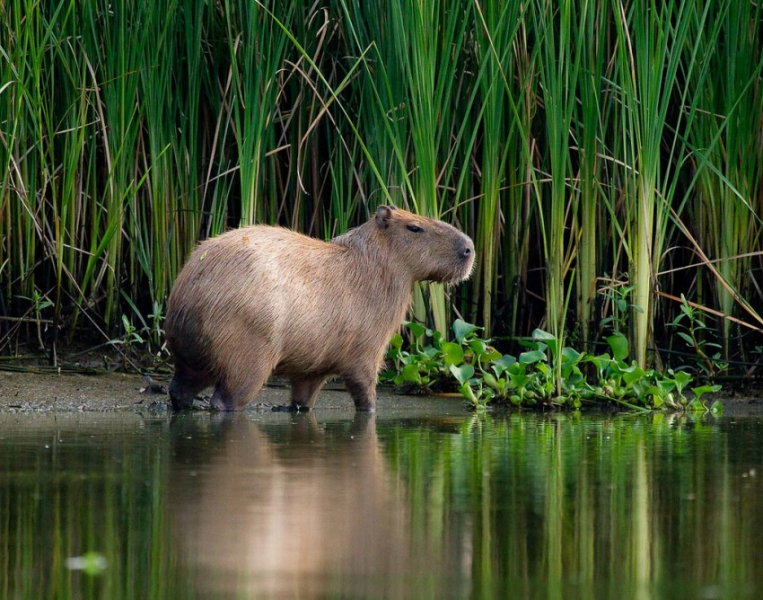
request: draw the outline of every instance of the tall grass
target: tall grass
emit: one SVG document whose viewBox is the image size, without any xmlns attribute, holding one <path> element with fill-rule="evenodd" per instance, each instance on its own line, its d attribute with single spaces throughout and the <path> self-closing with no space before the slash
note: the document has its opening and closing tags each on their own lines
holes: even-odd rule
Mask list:
<svg viewBox="0 0 763 600">
<path fill-rule="evenodd" d="M 379 202 L 394 202 L 455 224 L 475 238 L 478 262 L 473 281 L 452 290 L 429 285 L 417 289 L 412 316 L 444 332 L 456 314 L 475 321 L 507 346 L 542 326 L 560 341 L 569 335 L 592 347 L 613 328 L 629 333 L 637 361 L 674 361 L 663 326 L 680 314 L 680 297 L 720 317 L 716 331 L 727 360 L 742 359 L 756 369 L 763 302 L 761 139 L 762 8 L 754 3 L 663 3 L 566 1 L 381 3 L 335 0 L 325 5 L 227 0 L 213 4 L 124 0 L 94 2 L 11 0 L 0 6 L 0 301 L 0 345 L 5 353 L 22 351 L 41 322 L 52 331 L 40 341 L 50 350 L 60 332 L 72 338 L 89 329 L 109 338 L 121 334 L 122 315 L 136 322 L 161 312 L 182 261 L 197 240 L 251 222 L 279 223 L 328 239 L 365 220 Z"/>
<path fill-rule="evenodd" d="M 760 27 L 762 6 L 753 4 L 730 2 L 725 10 L 709 16 L 712 29 L 719 29 L 719 41 L 726 51 L 710 53 L 708 68 L 719 75 L 708 85 L 701 81 L 691 81 L 701 89 L 696 125 L 689 132 L 698 172 L 697 191 L 690 201 L 698 242 L 715 264 L 710 276 L 718 282 L 710 282 L 717 299 L 717 305 L 722 314 L 729 316 L 743 316 L 742 307 L 760 279 L 760 269 L 755 270 L 755 256 L 749 252 L 759 242 L 761 234 L 761 184 L 763 180 L 763 138 L 750 132 L 763 132 L 763 87 L 761 81 L 763 32 Z M 727 358 L 734 334 L 731 319 L 720 319 L 719 329 Z M 700 30 L 696 34 L 704 43 Z"/>
</svg>

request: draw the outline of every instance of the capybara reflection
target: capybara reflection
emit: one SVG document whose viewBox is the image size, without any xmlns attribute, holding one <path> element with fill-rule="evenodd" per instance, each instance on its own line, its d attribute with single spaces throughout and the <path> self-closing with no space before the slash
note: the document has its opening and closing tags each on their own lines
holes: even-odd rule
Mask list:
<svg viewBox="0 0 763 600">
<path fill-rule="evenodd" d="M 190 408 L 197 392 L 215 383 L 211 407 L 227 411 L 239 409 L 252 400 L 272 372 L 291 379 L 291 402 L 294 409 L 310 409 L 314 404 L 319 390 L 330 376 L 342 376 L 358 410 L 375 411 L 377 375 L 389 340 L 405 318 L 414 282 L 426 280 L 454 283 L 467 279 L 474 263 L 474 247 L 470 238 L 450 225 L 389 206 L 380 206 L 372 220 L 327 243 L 283 228 L 264 226 L 241 228 L 203 242 L 193 252 L 178 277 L 169 299 L 166 326 L 167 342 L 175 357 L 175 374 L 169 389 L 174 410 Z"/>
<path fill-rule="evenodd" d="M 351 422 L 338 420 L 318 422 L 315 412 L 291 415 L 290 420 L 260 418 L 256 421 L 243 414 L 175 415 L 169 426 L 174 440 L 168 490 L 180 561 L 185 563 L 201 596 L 241 598 L 399 598 L 446 597 L 448 577 L 459 571 L 469 544 L 449 543 L 450 531 L 435 519 L 430 530 L 425 498 L 437 497 L 437 485 L 422 483 L 427 492 L 416 517 L 410 507 L 417 506 L 398 471 L 391 469 L 373 414 L 357 413 Z"/>
</svg>

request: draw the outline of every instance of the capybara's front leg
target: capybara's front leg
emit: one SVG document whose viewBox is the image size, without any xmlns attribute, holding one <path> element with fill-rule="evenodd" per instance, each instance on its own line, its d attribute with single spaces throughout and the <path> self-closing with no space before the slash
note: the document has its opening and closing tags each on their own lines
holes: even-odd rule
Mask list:
<svg viewBox="0 0 763 600">
<path fill-rule="evenodd" d="M 354 402 L 357 411 L 375 412 L 376 408 L 376 375 L 374 371 L 373 375 L 363 374 L 348 374 L 344 376 L 346 386 Z"/>
<path fill-rule="evenodd" d="M 188 367 L 181 358 L 176 358 L 175 373 L 169 387 L 169 392 L 173 409 L 176 411 L 187 410 L 192 408 L 195 396 L 203 389 L 212 382 L 212 378 L 208 373 Z"/>
<path fill-rule="evenodd" d="M 325 377 L 321 376 L 314 376 L 296 377 L 291 378 L 291 406 L 293 410 L 311 410 L 315 404 L 318 394 L 325 382 Z"/>
</svg>

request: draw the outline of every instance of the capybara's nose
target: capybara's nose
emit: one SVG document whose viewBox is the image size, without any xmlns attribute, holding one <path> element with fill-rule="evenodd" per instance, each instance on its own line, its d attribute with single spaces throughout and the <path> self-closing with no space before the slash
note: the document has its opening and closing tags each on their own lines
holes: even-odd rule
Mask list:
<svg viewBox="0 0 763 600">
<path fill-rule="evenodd" d="M 467 237 L 463 242 L 459 251 L 459 257 L 463 259 L 467 259 L 473 254 L 474 250 L 473 242 Z"/>
</svg>

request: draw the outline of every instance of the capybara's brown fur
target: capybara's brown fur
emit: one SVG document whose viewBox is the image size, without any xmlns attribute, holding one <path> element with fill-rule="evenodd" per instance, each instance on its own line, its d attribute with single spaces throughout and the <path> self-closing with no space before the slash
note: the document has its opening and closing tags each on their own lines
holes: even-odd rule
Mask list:
<svg viewBox="0 0 763 600">
<path fill-rule="evenodd" d="M 211 405 L 218 410 L 237 410 L 251 401 L 272 372 L 291 379 L 291 400 L 293 409 L 311 409 L 322 386 L 330 376 L 342 376 L 358 410 L 375 410 L 376 381 L 388 341 L 404 320 L 414 282 L 428 280 L 455 283 L 469 277 L 475 256 L 471 239 L 448 224 L 419 216 L 395 207 L 381 206 L 371 220 L 328 243 L 280 227 L 256 226 L 234 230 L 200 244 L 191 255 L 175 283 L 169 300 L 166 327 L 167 342 L 175 357 L 175 375 L 169 388 L 174 409 L 189 408 L 200 389 L 215 383 Z"/>
</svg>

